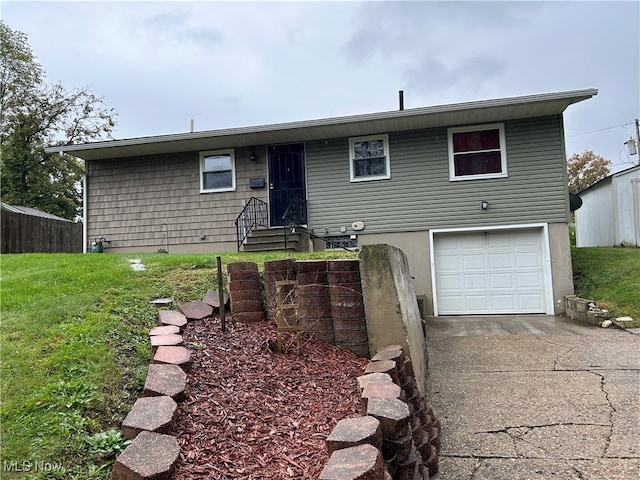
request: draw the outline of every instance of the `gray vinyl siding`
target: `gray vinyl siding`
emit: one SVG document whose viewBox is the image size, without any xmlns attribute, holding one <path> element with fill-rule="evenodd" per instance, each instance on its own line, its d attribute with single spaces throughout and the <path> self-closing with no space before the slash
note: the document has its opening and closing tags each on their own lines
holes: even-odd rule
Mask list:
<svg viewBox="0 0 640 480">
<path fill-rule="evenodd" d="M 111 241 L 110 248 L 145 248 L 154 250 L 179 245 L 230 242 L 236 242 L 235 220 L 242 208 L 242 201 L 254 196 L 266 201 L 268 189 L 254 190 L 249 189 L 249 177 L 266 176 L 265 161 L 249 162 L 249 149 L 235 149 L 236 190 L 232 192 L 200 193 L 199 152 L 170 155 L 87 162 L 88 202 L 88 238 L 102 236 Z M 200 240 L 201 235 L 206 235 L 206 240 Z"/>
<path fill-rule="evenodd" d="M 346 227 L 349 233 L 352 221 L 363 221 L 367 227 L 364 233 L 380 233 L 448 228 L 551 222 L 566 222 L 568 213 L 566 188 L 562 117 L 560 115 L 505 122 L 508 178 L 455 181 L 449 181 L 449 166 L 446 128 L 389 133 L 391 179 L 353 183 L 349 182 L 349 165 L 348 138 L 307 142 L 308 195 L 310 226 L 319 234 L 340 234 L 340 227 Z M 489 209 L 484 211 L 480 208 L 481 200 L 489 201 Z"/>
</svg>

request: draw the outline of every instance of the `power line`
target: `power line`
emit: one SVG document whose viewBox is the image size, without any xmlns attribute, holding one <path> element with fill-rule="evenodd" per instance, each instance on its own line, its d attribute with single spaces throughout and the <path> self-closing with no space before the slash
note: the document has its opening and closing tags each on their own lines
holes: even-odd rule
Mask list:
<svg viewBox="0 0 640 480">
<path fill-rule="evenodd" d="M 595 133 L 608 130 L 620 128 L 623 128 L 629 125 L 631 125 L 635 122 L 631 122 L 621 125 L 613 126 L 600 129 L 582 133 L 572 135 L 565 137 L 567 138 L 571 138 L 584 135 Z"/>
</svg>

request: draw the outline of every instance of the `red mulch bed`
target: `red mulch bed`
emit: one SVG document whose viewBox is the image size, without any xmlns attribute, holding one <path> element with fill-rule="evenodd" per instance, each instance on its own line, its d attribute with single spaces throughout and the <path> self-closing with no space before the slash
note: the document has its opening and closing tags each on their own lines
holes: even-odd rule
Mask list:
<svg viewBox="0 0 640 480">
<path fill-rule="evenodd" d="M 302 339 L 302 352 L 299 356 L 290 337 L 284 342 L 288 353 L 273 352 L 276 337 L 275 326 L 267 322 L 248 324 L 227 322 L 227 331 L 222 333 L 219 318 L 189 322 L 183 333 L 184 340 L 197 348 L 193 352 L 185 400 L 179 403 L 176 425 L 173 431 L 181 447 L 180 461 L 173 475 L 174 480 L 197 479 L 311 479 L 317 477 L 328 459 L 324 440 L 340 419 L 359 416 L 359 401 L 356 377 L 361 376 L 368 361 L 340 348 L 306 338 Z"/>
</svg>

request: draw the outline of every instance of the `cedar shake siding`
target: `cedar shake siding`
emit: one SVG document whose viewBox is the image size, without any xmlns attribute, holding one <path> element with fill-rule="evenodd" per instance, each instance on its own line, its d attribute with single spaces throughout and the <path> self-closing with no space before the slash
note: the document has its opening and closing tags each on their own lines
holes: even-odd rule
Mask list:
<svg viewBox="0 0 640 480">
<path fill-rule="evenodd" d="M 340 235 L 340 226 L 349 226 L 355 221 L 365 222 L 365 234 L 422 231 L 431 229 L 522 224 L 543 222 L 567 223 L 568 209 L 562 115 L 504 122 L 506 142 L 508 176 L 504 178 L 450 181 L 447 139 L 447 128 L 408 131 L 389 134 L 391 179 L 352 183 L 349 179 L 349 138 L 307 142 L 308 201 L 310 226 L 317 232 L 323 232 L 329 235 Z M 482 199 L 489 202 L 489 210 L 480 210 Z"/>
<path fill-rule="evenodd" d="M 234 221 L 242 209 L 242 201 L 254 196 L 267 201 L 268 189 L 250 190 L 249 182 L 250 177 L 266 177 L 266 160 L 262 150 L 257 162 L 249 162 L 250 149 L 237 148 L 235 153 L 236 191 L 200 194 L 200 176 L 199 152 L 182 153 L 167 155 L 88 161 L 87 167 L 88 199 L 88 238 L 102 236 L 112 243 L 107 245 L 111 251 L 118 249 L 145 251 L 167 250 L 171 252 L 198 251 L 236 250 L 236 233 Z"/>
</svg>

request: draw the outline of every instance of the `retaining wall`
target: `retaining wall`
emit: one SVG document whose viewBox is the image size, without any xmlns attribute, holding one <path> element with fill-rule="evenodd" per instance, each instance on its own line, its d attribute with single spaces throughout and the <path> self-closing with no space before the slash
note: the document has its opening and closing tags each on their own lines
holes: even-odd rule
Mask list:
<svg viewBox="0 0 640 480">
<path fill-rule="evenodd" d="M 281 280 L 294 280 L 298 281 L 297 298 L 299 306 L 299 322 L 303 332 L 320 340 L 343 348 L 361 357 L 369 357 L 369 345 L 362 288 L 359 260 L 341 260 L 297 261 L 291 259 L 266 262 L 264 266 L 264 299 L 267 316 L 270 320 L 275 321 L 276 292 L 275 282 Z M 230 284 L 230 293 L 233 307 L 233 284 Z"/>
<path fill-rule="evenodd" d="M 357 479 L 376 480 L 427 480 L 438 472 L 438 458 L 440 450 L 440 422 L 430 405 L 418 391 L 411 359 L 405 355 L 400 345 L 391 345 L 378 350 L 365 370 L 365 374 L 357 379 L 362 417 L 340 420 L 325 441 L 330 458 L 319 476 L 319 480 L 353 480 Z"/>
</svg>

